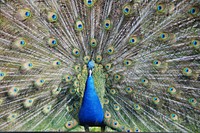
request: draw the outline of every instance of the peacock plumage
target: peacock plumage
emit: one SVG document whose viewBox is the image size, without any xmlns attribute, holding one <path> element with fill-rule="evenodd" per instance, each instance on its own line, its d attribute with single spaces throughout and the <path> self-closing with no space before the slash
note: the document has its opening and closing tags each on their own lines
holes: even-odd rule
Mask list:
<svg viewBox="0 0 200 133">
<path fill-rule="evenodd" d="M 138 132 L 200 132 L 200 126 L 200 14 L 200 0 L 0 0 L 0 131 L 106 131 L 111 132 L 115 131 Z"/>
</svg>

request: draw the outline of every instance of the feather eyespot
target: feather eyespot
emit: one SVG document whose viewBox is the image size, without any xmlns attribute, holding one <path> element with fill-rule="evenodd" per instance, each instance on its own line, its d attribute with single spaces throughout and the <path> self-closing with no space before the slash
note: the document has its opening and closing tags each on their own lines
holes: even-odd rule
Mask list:
<svg viewBox="0 0 200 133">
<path fill-rule="evenodd" d="M 196 7 L 191 7 L 188 12 L 190 14 L 193 16 L 195 16 L 199 13 L 199 9 Z"/>
<path fill-rule="evenodd" d="M 35 100 L 32 99 L 26 99 L 24 102 L 24 106 L 25 108 L 29 108 L 33 105 L 33 101 Z"/>
<path fill-rule="evenodd" d="M 104 22 L 104 29 L 106 30 L 110 30 L 112 25 L 111 26 L 111 21 L 108 19 L 107 18 Z"/>
<path fill-rule="evenodd" d="M 97 0 L 84 0 L 84 4 L 88 7 L 90 8 L 93 7 L 96 1 Z"/>
<path fill-rule="evenodd" d="M 76 20 L 75 29 L 77 31 L 82 31 L 84 27 L 82 21 L 78 20 L 77 22 Z"/>
<path fill-rule="evenodd" d="M 200 47 L 200 41 L 198 40 L 192 40 L 191 44 L 195 49 L 199 49 Z"/>
<path fill-rule="evenodd" d="M 99 63 L 102 61 L 102 56 L 101 55 L 97 55 L 96 58 L 96 62 Z"/>
<path fill-rule="evenodd" d="M 56 22 L 58 20 L 58 16 L 56 12 L 48 12 L 47 18 L 48 16 L 48 21 L 52 23 L 52 22 Z"/>
<path fill-rule="evenodd" d="M 129 45 L 137 45 L 135 44 L 139 43 L 140 39 L 138 36 L 133 35 L 129 37 L 129 43 L 128 41 Z"/>
<path fill-rule="evenodd" d="M 90 56 L 85 56 L 84 58 L 84 62 L 87 63 L 89 62 L 90 58 Z"/>
<path fill-rule="evenodd" d="M 27 44 L 26 40 L 24 38 L 20 37 L 16 39 L 13 44 L 17 47 L 21 49 L 25 47 Z"/>
<path fill-rule="evenodd" d="M 175 114 L 170 114 L 170 118 L 174 121 L 178 120 L 178 116 Z"/>
<path fill-rule="evenodd" d="M 194 98 L 191 98 L 188 100 L 189 102 L 192 106 L 196 106 L 197 102 L 198 101 Z"/>
<path fill-rule="evenodd" d="M 19 88 L 17 87 L 13 87 L 9 89 L 8 93 L 9 97 L 16 97 L 19 93 Z"/>
<path fill-rule="evenodd" d="M 107 48 L 107 54 L 112 55 L 114 52 L 114 48 L 115 47 L 111 46 Z"/>
<path fill-rule="evenodd" d="M 186 67 L 185 69 L 184 67 L 182 72 L 184 76 L 192 76 L 192 70 L 190 68 Z"/>
<path fill-rule="evenodd" d="M 117 74 L 114 75 L 114 80 L 116 81 L 120 81 L 121 79 L 121 75 Z"/>
<path fill-rule="evenodd" d="M 79 49 L 74 48 L 72 52 L 72 53 L 75 57 L 79 57 L 80 56 L 80 52 Z"/>
<path fill-rule="evenodd" d="M 154 104 L 159 104 L 160 100 L 158 97 L 153 97 L 152 99 Z"/>
<path fill-rule="evenodd" d="M 122 7 L 122 11 L 125 16 L 126 16 L 131 14 L 131 6 L 127 4 L 126 4 Z"/>
<path fill-rule="evenodd" d="M 140 105 L 136 104 L 134 104 L 134 109 L 137 111 L 141 109 Z"/>
<path fill-rule="evenodd" d="M 125 59 L 123 63 L 124 65 L 124 66 L 128 67 L 132 65 L 132 61 L 128 59 Z"/>
<path fill-rule="evenodd" d="M 49 38 L 48 43 L 49 46 L 52 47 L 56 47 L 58 44 L 57 40 L 54 38 Z"/>
<path fill-rule="evenodd" d="M 31 13 L 30 9 L 27 9 L 26 8 L 18 10 L 18 13 L 20 20 L 25 20 L 31 17 L 32 13 Z"/>
<path fill-rule="evenodd" d="M 75 94 L 76 92 L 76 90 L 74 89 L 70 89 L 70 94 Z"/>
<path fill-rule="evenodd" d="M 52 106 L 51 105 L 47 105 L 43 108 L 42 112 L 45 114 L 48 114 L 51 110 Z"/>
<path fill-rule="evenodd" d="M 160 67 L 161 65 L 161 61 L 157 60 L 154 60 L 153 62 L 153 66 L 156 67 Z"/>
<path fill-rule="evenodd" d="M 169 87 L 168 90 L 169 93 L 172 94 L 176 94 L 176 89 L 173 87 Z"/>
<path fill-rule="evenodd" d="M 90 43 L 89 43 L 92 48 L 95 48 L 97 46 L 97 42 L 96 39 L 92 38 L 90 41 Z"/>
<path fill-rule="evenodd" d="M 126 87 L 125 90 L 127 93 L 132 93 L 133 89 L 130 87 Z"/>
</svg>

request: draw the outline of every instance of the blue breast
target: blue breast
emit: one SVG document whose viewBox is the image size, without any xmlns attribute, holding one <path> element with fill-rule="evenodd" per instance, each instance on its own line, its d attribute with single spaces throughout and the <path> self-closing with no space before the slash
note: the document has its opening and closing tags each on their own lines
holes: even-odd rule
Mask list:
<svg viewBox="0 0 200 133">
<path fill-rule="evenodd" d="M 104 113 L 98 97 L 95 90 L 94 81 L 92 76 L 88 76 L 86 83 L 86 86 L 83 98 L 81 107 L 78 115 L 80 124 L 84 126 L 85 125 L 91 126 L 102 125 L 103 123 Z"/>
</svg>

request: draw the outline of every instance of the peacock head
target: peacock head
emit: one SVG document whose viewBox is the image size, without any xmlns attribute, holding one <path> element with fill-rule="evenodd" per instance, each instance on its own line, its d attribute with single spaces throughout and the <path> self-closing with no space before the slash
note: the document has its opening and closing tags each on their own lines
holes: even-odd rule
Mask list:
<svg viewBox="0 0 200 133">
<path fill-rule="evenodd" d="M 93 70 L 95 66 L 95 62 L 92 60 L 90 60 L 87 65 L 88 70 Z"/>
<path fill-rule="evenodd" d="M 92 60 L 90 60 L 87 65 L 89 76 L 93 75 L 92 74 L 92 70 L 93 71 L 95 66 L 95 62 Z"/>
</svg>

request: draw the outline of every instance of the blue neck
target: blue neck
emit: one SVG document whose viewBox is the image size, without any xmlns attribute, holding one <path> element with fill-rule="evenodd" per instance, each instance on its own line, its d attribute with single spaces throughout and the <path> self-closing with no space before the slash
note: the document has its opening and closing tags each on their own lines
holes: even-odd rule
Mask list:
<svg viewBox="0 0 200 133">
<path fill-rule="evenodd" d="M 95 88 L 94 81 L 92 76 L 88 76 L 86 83 L 85 91 L 84 94 L 81 107 L 78 115 L 80 124 L 84 126 L 85 125 L 91 126 L 102 125 L 103 123 L 104 112 L 99 99 L 95 90 Z"/>
</svg>

